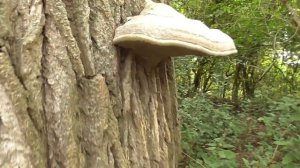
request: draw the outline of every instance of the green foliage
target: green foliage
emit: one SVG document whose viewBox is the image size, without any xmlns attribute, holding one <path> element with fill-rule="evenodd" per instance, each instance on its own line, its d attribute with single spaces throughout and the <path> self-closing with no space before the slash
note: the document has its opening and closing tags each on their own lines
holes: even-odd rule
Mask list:
<svg viewBox="0 0 300 168">
<path fill-rule="evenodd" d="M 199 96 L 183 99 L 180 108 L 180 113 L 182 125 L 182 144 L 183 156 L 181 166 L 190 168 L 197 167 L 221 168 L 222 167 L 300 167 L 300 161 L 300 96 L 295 94 L 283 97 L 278 100 L 266 99 L 256 99 L 252 101 L 245 101 L 242 107 L 239 107 L 239 112 L 235 107 L 218 100 L 211 101 L 209 97 Z"/>
<path fill-rule="evenodd" d="M 291 18 L 291 14 L 284 5 L 280 1 L 266 0 L 265 1 L 257 0 L 250 1 L 246 0 L 173 0 L 172 5 L 189 17 L 200 20 L 210 27 L 220 29 L 231 36 L 235 42 L 238 50 L 238 54 L 225 58 L 190 58 L 176 59 L 176 66 L 182 66 L 177 68 L 177 73 L 186 75 L 183 80 L 178 80 L 180 87 L 184 88 L 181 96 L 188 96 L 196 90 L 205 93 L 209 92 L 213 95 L 221 95 L 227 98 L 233 96 L 234 88 L 238 91 L 238 97 L 249 98 L 254 97 L 255 94 L 264 94 L 276 92 L 276 96 L 281 96 L 299 89 L 300 77 L 299 59 L 300 47 L 299 43 L 300 39 L 299 32 L 295 27 Z M 195 85 L 195 78 L 200 77 L 200 85 Z M 297 9 L 297 1 L 291 1 L 291 4 Z M 202 73 L 197 73 L 198 68 L 203 68 Z M 206 61 L 210 62 L 204 65 L 200 63 Z M 203 87 L 207 82 L 209 87 Z M 182 78 L 182 75 L 178 75 L 178 78 Z"/>
<path fill-rule="evenodd" d="M 243 132 L 241 123 L 237 123 L 234 117 L 230 114 L 231 108 L 229 105 L 223 105 L 217 108 L 213 107 L 215 106 L 212 102 L 207 100 L 204 97 L 198 96 L 197 97 L 184 99 L 180 108 L 180 113 L 182 120 L 182 145 L 183 151 L 194 158 L 201 158 L 199 163 L 213 167 L 222 167 L 220 166 L 232 167 L 236 165 L 236 155 L 234 151 L 234 146 L 229 143 L 232 142 L 232 138 L 226 138 L 230 135 L 234 135 L 238 132 Z M 198 163 L 191 163 L 190 167 L 199 167 Z"/>
<path fill-rule="evenodd" d="M 295 20 L 300 20 L 300 0 L 288 0 L 286 4 L 281 0 L 173 0 L 171 4 L 177 9 L 189 17 L 200 20 L 212 28 L 220 29 L 231 36 L 234 40 L 238 50 L 238 54 L 225 58 L 197 57 L 193 56 L 175 59 L 175 65 L 179 99 L 179 110 L 182 122 L 182 145 L 183 153 L 181 167 L 233 168 L 238 167 L 254 168 L 277 167 L 292 168 L 300 167 L 300 99 L 299 89 L 300 83 L 300 29 Z"/>
</svg>

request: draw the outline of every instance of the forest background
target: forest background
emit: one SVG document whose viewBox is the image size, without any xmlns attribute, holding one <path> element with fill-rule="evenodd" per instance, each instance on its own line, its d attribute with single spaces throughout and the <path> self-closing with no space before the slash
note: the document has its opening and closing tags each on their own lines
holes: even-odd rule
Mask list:
<svg viewBox="0 0 300 168">
<path fill-rule="evenodd" d="M 180 167 L 210 167 L 214 168 L 223 167 L 282 167 L 293 168 L 300 167 L 300 72 L 300 1 L 296 0 L 179 0 L 172 0 L 172 6 L 189 17 L 200 20 L 212 28 L 220 29 L 231 36 L 234 40 L 238 50 L 238 54 L 228 57 L 189 57 L 179 58 L 175 60 L 179 108 L 182 127 L 182 155 Z"/>
</svg>

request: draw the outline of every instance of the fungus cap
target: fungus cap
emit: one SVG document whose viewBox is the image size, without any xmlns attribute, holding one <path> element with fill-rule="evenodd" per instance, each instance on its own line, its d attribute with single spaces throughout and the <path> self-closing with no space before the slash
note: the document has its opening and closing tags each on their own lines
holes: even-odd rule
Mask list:
<svg viewBox="0 0 300 168">
<path fill-rule="evenodd" d="M 147 4 L 141 14 L 133 17 L 123 25 L 117 28 L 115 34 L 113 41 L 114 44 L 125 48 L 129 48 L 139 55 L 148 57 L 149 56 L 154 59 L 153 57 L 165 57 L 174 56 L 193 55 L 204 56 L 206 55 L 223 56 L 237 53 L 233 40 L 226 34 L 216 29 L 210 29 L 203 23 L 201 21 L 189 19 L 184 16 L 169 6 L 164 4 L 151 2 Z"/>
</svg>

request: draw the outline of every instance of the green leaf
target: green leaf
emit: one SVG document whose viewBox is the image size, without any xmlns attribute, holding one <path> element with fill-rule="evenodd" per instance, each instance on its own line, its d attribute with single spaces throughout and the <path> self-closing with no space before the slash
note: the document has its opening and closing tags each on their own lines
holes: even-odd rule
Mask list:
<svg viewBox="0 0 300 168">
<path fill-rule="evenodd" d="M 216 147 L 208 147 L 207 150 L 214 151 L 212 150 L 216 150 Z"/>
<path fill-rule="evenodd" d="M 282 163 L 285 164 L 291 163 L 294 159 L 293 155 L 292 155 L 289 153 L 285 155 L 282 160 Z"/>
<path fill-rule="evenodd" d="M 243 158 L 242 159 L 246 167 L 248 168 L 252 167 L 250 165 L 250 163 L 247 159 Z"/>
<path fill-rule="evenodd" d="M 236 156 L 237 155 L 233 152 L 229 150 L 221 150 L 223 151 L 219 151 L 218 154 L 220 158 L 230 159 L 234 159 Z"/>
<path fill-rule="evenodd" d="M 282 140 L 280 141 L 275 141 L 274 144 L 282 146 L 286 146 L 291 144 L 291 142 L 290 141 L 286 141 Z"/>
<path fill-rule="evenodd" d="M 297 113 L 293 115 L 291 120 L 294 121 L 300 121 L 300 113 Z"/>
<path fill-rule="evenodd" d="M 227 148 L 227 149 L 236 147 L 230 144 L 222 144 L 222 148 Z"/>
</svg>

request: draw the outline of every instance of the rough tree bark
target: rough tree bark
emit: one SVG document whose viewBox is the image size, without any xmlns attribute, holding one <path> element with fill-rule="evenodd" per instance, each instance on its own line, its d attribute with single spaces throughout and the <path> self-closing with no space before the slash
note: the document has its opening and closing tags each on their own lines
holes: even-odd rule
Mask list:
<svg viewBox="0 0 300 168">
<path fill-rule="evenodd" d="M 144 6 L 144 0 L 1 0 L 0 5 L 0 166 L 6 168 L 23 167 L 61 167 L 134 168 L 177 167 L 177 160 L 179 153 L 179 144 L 180 138 L 177 114 L 176 93 L 173 65 L 171 60 L 163 62 L 154 68 L 147 67 L 138 57 L 127 50 L 114 47 L 112 43 L 115 28 L 124 22 L 127 16 L 137 15 Z"/>
</svg>

